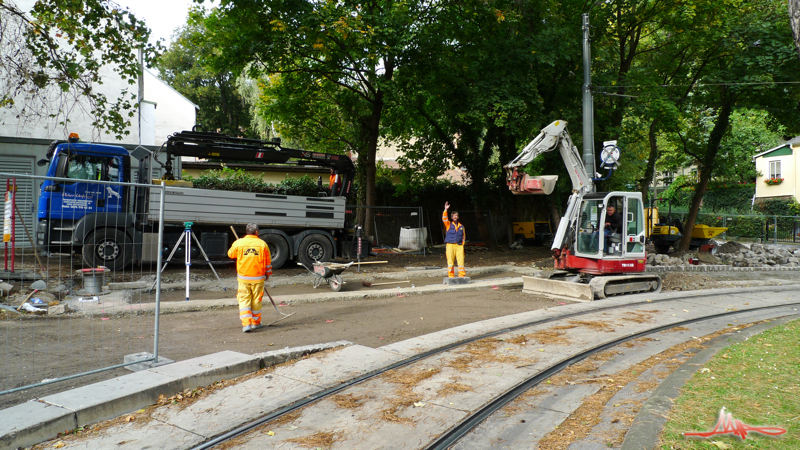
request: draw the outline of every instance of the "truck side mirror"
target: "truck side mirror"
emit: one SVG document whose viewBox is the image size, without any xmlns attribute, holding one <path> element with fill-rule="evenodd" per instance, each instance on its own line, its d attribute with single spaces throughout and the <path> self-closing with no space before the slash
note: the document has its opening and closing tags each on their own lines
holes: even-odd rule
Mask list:
<svg viewBox="0 0 800 450">
<path fill-rule="evenodd" d="M 67 153 L 61 153 L 58 158 L 57 163 L 57 167 L 55 173 L 55 177 L 66 177 L 67 171 L 67 164 L 69 158 Z"/>
<path fill-rule="evenodd" d="M 37 166 L 42 167 L 46 166 L 49 164 L 49 160 L 47 159 L 41 159 L 37 161 Z"/>
</svg>

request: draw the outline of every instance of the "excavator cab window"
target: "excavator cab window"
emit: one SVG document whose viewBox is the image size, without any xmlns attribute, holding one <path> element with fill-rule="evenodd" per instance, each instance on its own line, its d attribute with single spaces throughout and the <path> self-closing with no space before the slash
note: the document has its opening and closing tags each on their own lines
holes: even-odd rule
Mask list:
<svg viewBox="0 0 800 450">
<path fill-rule="evenodd" d="M 643 211 L 640 199 L 635 198 L 627 198 L 626 228 L 626 253 L 644 253 L 644 245 L 643 243 L 645 231 Z"/>
<path fill-rule="evenodd" d="M 618 256 L 622 255 L 622 246 L 625 215 L 623 198 L 618 196 L 607 197 L 605 205 L 605 213 L 603 217 L 604 231 L 603 229 L 604 240 L 603 253 L 607 255 Z"/>
<path fill-rule="evenodd" d="M 596 256 L 599 252 L 599 233 L 601 228 L 599 220 L 601 215 L 603 204 L 601 199 L 595 200 L 584 200 L 582 204 L 581 211 L 579 229 L 576 246 L 576 253 L 586 255 Z"/>
</svg>

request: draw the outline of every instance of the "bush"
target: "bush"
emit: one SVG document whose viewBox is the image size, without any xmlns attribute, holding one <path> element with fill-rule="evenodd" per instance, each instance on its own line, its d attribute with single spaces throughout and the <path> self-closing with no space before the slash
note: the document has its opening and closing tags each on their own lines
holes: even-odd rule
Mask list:
<svg viewBox="0 0 800 450">
<path fill-rule="evenodd" d="M 757 200 L 754 206 L 755 210 L 766 215 L 789 216 L 797 215 L 800 210 L 800 204 L 798 204 L 794 198 L 766 198 Z"/>
<path fill-rule="evenodd" d="M 264 181 L 260 175 L 255 175 L 242 169 L 233 169 L 224 167 L 220 170 L 212 169 L 204 171 L 196 178 L 185 175 L 184 180 L 193 182 L 195 188 L 204 189 L 262 193 L 272 193 L 284 195 L 290 195 L 316 197 L 318 190 L 317 183 L 308 175 L 298 178 L 288 177 L 277 185 Z"/>
<path fill-rule="evenodd" d="M 741 216 L 735 216 L 728 219 L 726 226 L 728 227 L 727 236 L 758 238 L 762 237 L 766 219 L 765 217 Z"/>
<path fill-rule="evenodd" d="M 316 197 L 318 192 L 318 187 L 317 182 L 308 175 L 304 175 L 303 177 L 297 178 L 288 177 L 279 184 L 274 192 L 278 194 L 313 197 Z"/>
</svg>

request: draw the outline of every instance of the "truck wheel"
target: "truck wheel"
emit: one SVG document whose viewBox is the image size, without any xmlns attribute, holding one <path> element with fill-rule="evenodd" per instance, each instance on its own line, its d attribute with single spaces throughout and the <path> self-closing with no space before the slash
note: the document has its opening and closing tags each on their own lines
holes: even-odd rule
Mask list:
<svg viewBox="0 0 800 450">
<path fill-rule="evenodd" d="M 333 249 L 329 240 L 324 236 L 320 234 L 311 234 L 302 239 L 299 246 L 297 258 L 299 262 L 311 268 L 315 261 L 327 262 L 331 260 L 333 256 Z"/>
<path fill-rule="evenodd" d="M 126 234 L 118 229 L 110 228 L 104 228 L 96 231 L 86 239 L 82 252 L 84 261 L 88 266 L 93 267 L 104 266 L 113 271 L 120 271 L 132 263 L 134 254 L 133 246 L 130 240 Z"/>
<path fill-rule="evenodd" d="M 283 237 L 277 234 L 269 233 L 265 233 L 259 236 L 262 240 L 268 244 L 273 269 L 277 269 L 283 266 L 289 257 L 289 251 L 287 242 Z"/>
</svg>

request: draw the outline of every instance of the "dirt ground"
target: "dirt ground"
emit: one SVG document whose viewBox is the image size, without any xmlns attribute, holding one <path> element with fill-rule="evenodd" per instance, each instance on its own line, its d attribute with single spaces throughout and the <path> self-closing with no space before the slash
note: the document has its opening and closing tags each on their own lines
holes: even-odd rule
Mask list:
<svg viewBox="0 0 800 450">
<path fill-rule="evenodd" d="M 290 347 L 344 340 L 371 347 L 377 347 L 432 332 L 491 318 L 560 305 L 565 303 L 521 293 L 520 288 L 504 288 L 495 286 L 471 291 L 409 296 L 281 306 L 281 312 L 297 314 L 277 324 L 251 333 L 242 333 L 235 307 L 192 312 L 165 314 L 160 317 L 159 355 L 177 361 L 227 350 L 250 354 Z M 0 390 L 32 384 L 48 378 L 81 372 L 97 360 L 110 361 L 107 365 L 120 364 L 125 355 L 153 347 L 153 315 L 121 317 L 86 317 L 40 318 L 29 320 L 0 319 L 0 360 L 3 372 L 0 376 Z M 466 262 L 468 273 L 471 267 L 506 265 L 546 268 L 552 266 L 548 248 L 528 247 L 522 250 L 476 250 L 468 252 Z M 387 263 L 371 265 L 365 274 L 378 278 L 381 273 L 402 271 L 409 267 L 445 267 L 446 263 L 443 253 L 435 249 L 430 255 L 381 255 L 368 259 Z M 42 396 L 129 373 L 125 368 L 0 396 L 0 409 Z M 664 290 L 690 290 L 745 285 L 740 276 L 711 276 L 680 273 L 664 275 Z M 274 296 L 310 292 L 309 283 L 275 287 Z M 203 263 L 191 266 L 192 276 L 205 280 L 215 280 L 212 273 Z M 165 273 L 166 280 L 180 281 L 185 275 L 183 263 L 169 267 Z M 275 278 L 309 274 L 302 267 L 276 270 Z M 84 342 L 72 342 L 64 336 L 77 336 L 96 343 L 89 351 L 75 352 Z M 215 266 L 222 279 L 235 276 L 235 267 L 229 264 Z M 218 292 L 192 292 L 193 299 L 224 297 Z M 164 292 L 164 300 L 183 300 L 183 290 Z M 276 315 L 268 303 L 263 310 L 265 321 Z M 354 282 L 343 289 L 363 289 L 359 282 Z M 342 273 L 345 279 L 355 277 L 356 271 Z M 752 282 L 775 283 L 771 279 Z"/>
</svg>

